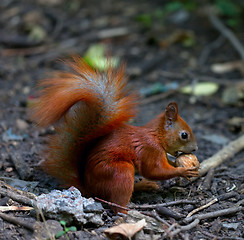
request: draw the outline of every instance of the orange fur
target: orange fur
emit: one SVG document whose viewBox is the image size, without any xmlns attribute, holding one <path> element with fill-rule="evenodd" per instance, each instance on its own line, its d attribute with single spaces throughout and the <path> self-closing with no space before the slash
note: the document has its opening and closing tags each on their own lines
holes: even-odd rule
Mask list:
<svg viewBox="0 0 244 240">
<path fill-rule="evenodd" d="M 91 68 L 79 58 L 75 58 L 73 62 L 68 63 L 76 73 L 59 73 L 53 78 L 44 80 L 39 84 L 42 88 L 39 100 L 33 110 L 33 118 L 39 125 L 44 126 L 54 123 L 57 133 L 50 139 L 46 160 L 42 166 L 48 173 L 62 180 L 69 185 L 74 185 L 80 189 L 85 196 L 95 196 L 125 206 L 130 200 L 133 190 L 135 168 L 146 178 L 152 180 L 162 180 L 178 176 L 188 177 L 196 175 L 196 169 L 172 166 L 168 161 L 166 153 L 176 155 L 178 151 L 189 153 L 197 148 L 196 140 L 190 128 L 178 114 L 178 105 L 173 102 L 168 105 L 163 113 L 143 127 L 132 126 L 124 123 L 135 115 L 136 98 L 134 94 L 129 94 L 127 90 L 123 67 L 116 71 L 111 68 L 106 73 L 100 73 Z M 188 139 L 182 138 L 182 132 L 187 133 Z M 124 211 L 113 207 L 113 211 Z"/>
</svg>

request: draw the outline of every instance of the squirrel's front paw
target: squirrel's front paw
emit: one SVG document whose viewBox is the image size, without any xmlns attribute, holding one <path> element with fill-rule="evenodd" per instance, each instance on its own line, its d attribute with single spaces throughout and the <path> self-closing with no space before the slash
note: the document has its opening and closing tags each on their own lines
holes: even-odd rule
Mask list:
<svg viewBox="0 0 244 240">
<path fill-rule="evenodd" d="M 197 158 L 194 154 L 181 154 L 181 155 L 177 157 L 176 162 L 176 166 L 178 166 L 178 171 L 180 172 L 180 176 L 187 178 L 187 179 L 191 177 L 198 177 L 199 175 L 198 168 L 199 170 L 200 164 Z"/>
<path fill-rule="evenodd" d="M 198 172 L 199 167 L 198 166 L 196 167 L 178 167 L 181 173 L 181 176 L 188 179 L 189 178 L 194 177 L 198 177 L 199 175 L 199 170 Z"/>
</svg>

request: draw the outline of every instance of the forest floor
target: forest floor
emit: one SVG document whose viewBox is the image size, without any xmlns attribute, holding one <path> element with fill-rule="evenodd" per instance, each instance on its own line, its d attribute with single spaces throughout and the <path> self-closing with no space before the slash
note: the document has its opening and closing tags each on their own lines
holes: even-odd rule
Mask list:
<svg viewBox="0 0 244 240">
<path fill-rule="evenodd" d="M 17 180 L 24 180 L 21 190 L 39 195 L 43 192 L 47 193 L 56 188 L 61 189 L 59 185 L 39 169 L 38 164 L 44 158 L 42 151 L 46 144 L 48 136 L 53 133 L 53 128 L 41 129 L 29 120 L 29 106 L 37 95 L 35 87 L 38 81 L 48 76 L 55 71 L 64 69 L 64 64 L 58 59 L 65 59 L 75 55 L 84 56 L 88 49 L 98 43 L 107 46 L 109 56 L 114 56 L 126 63 L 126 72 L 131 88 L 139 92 L 149 91 L 148 95 L 142 95 L 138 115 L 133 124 L 143 125 L 162 111 L 170 101 L 177 101 L 182 118 L 191 126 L 198 142 L 198 150 L 195 154 L 201 162 L 215 154 L 231 141 L 238 139 L 244 132 L 244 105 L 243 66 L 240 60 L 240 52 L 234 48 L 232 43 L 216 28 L 202 7 L 189 12 L 184 6 L 174 11 L 167 7 L 170 1 L 88 1 L 42 0 L 30 1 L 5 0 L 0 2 L 0 153 L 0 179 L 15 187 L 23 183 Z M 128 207 L 143 211 L 160 223 L 164 234 L 150 228 L 141 232 L 135 239 L 169 239 L 171 235 L 173 239 L 244 239 L 244 212 L 243 207 L 244 187 L 244 150 L 238 152 L 207 174 L 188 184 L 186 180 L 176 179 L 160 182 L 160 189 L 150 192 L 134 193 Z M 33 229 L 9 222 L 4 216 L 10 216 L 35 227 L 37 220 L 36 215 L 27 211 L 18 211 L 8 210 L 0 220 L 0 239 L 42 239 Z M 99 227 L 88 224 L 83 226 L 76 224 L 77 231 L 67 233 L 70 239 L 107 239 L 103 232 L 107 228 L 114 226 L 120 217 L 112 215 L 109 211 L 109 207 L 104 204 L 103 225 Z M 192 210 L 208 203 L 216 197 L 216 202 L 195 214 L 215 213 L 217 211 L 236 207 L 240 210 L 220 216 L 205 217 L 188 230 L 180 227 L 191 223 L 182 221 Z M 151 212 L 156 208 L 138 209 L 144 204 L 153 205 L 186 199 L 190 202 L 172 205 L 168 208 L 180 215 L 180 220 L 159 211 Z M 206 94 L 184 94 L 180 88 L 187 85 L 196 86 L 210 81 L 218 90 L 211 95 L 207 86 L 205 90 Z M 21 206 L 1 191 L 0 206 Z M 158 84 L 162 86 L 175 86 L 175 88 L 153 94 L 153 90 Z M 237 29 L 233 33 L 244 45 L 244 33 Z M 172 229 L 180 232 L 172 235 Z M 54 219 L 57 225 L 62 229 L 59 222 Z M 225 69 L 218 71 L 217 66 Z M 65 234 L 59 239 L 66 239 Z M 227 67 L 222 63 L 228 63 Z"/>
</svg>

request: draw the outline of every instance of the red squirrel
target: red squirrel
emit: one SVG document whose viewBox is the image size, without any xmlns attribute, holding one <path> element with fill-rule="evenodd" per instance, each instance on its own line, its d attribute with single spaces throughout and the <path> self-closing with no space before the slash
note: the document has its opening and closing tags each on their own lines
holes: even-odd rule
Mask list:
<svg viewBox="0 0 244 240">
<path fill-rule="evenodd" d="M 67 63 L 73 69 L 75 73 L 58 72 L 53 78 L 42 80 L 40 84 L 41 89 L 39 98 L 33 109 L 33 120 L 43 127 L 54 124 L 56 132 L 49 140 L 46 159 L 42 165 L 45 171 L 69 185 L 76 186 L 84 196 L 93 197 L 98 197 L 125 207 L 130 200 L 133 191 L 135 170 L 148 180 L 163 180 L 179 176 L 186 177 L 198 176 L 197 168 L 176 167 L 171 164 L 167 157 L 167 153 L 176 156 L 179 152 L 188 153 L 197 150 L 196 140 L 191 129 L 178 113 L 178 105 L 172 101 L 161 114 L 144 126 L 135 126 L 127 124 L 128 120 L 135 116 L 135 108 L 138 102 L 136 95 L 128 92 L 126 85 L 125 71 L 123 65 L 116 70 L 111 68 L 102 74 L 88 65 L 83 59 L 77 57 Z M 114 212 L 121 212 L 126 213 L 126 211 L 113 207 Z"/>
</svg>

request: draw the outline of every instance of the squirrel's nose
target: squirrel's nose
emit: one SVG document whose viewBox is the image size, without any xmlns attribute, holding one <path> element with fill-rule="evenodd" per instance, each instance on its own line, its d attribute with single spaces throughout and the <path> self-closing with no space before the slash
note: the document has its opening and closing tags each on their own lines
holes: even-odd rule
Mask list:
<svg viewBox="0 0 244 240">
<path fill-rule="evenodd" d="M 197 145 L 193 148 L 192 152 L 193 150 L 193 152 L 198 150 L 198 146 Z"/>
</svg>

